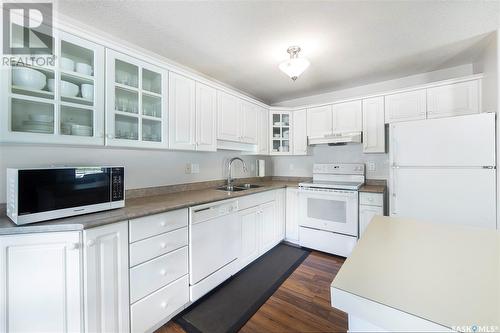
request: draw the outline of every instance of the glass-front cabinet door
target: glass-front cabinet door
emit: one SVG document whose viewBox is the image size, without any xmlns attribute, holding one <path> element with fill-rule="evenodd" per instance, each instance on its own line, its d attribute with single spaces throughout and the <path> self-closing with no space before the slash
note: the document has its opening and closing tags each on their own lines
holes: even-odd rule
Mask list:
<svg viewBox="0 0 500 333">
<path fill-rule="evenodd" d="M 291 119 L 292 115 L 290 112 L 282 111 L 271 111 L 270 114 L 270 120 L 271 150 L 270 155 L 291 155 L 292 153 L 291 145 L 292 141 L 292 132 Z"/>
<path fill-rule="evenodd" d="M 53 62 L 43 61 L 32 63 L 15 63 L 9 68 L 2 69 L 2 104 L 7 112 L 2 112 L 1 125 L 1 142 L 10 142 L 100 145 L 104 144 L 104 48 L 99 45 L 63 32 L 55 31 L 54 48 L 55 57 Z"/>
<path fill-rule="evenodd" d="M 107 78 L 106 87 L 107 96 L 106 109 L 106 145 L 116 146 L 163 148 L 168 148 L 167 136 L 167 81 L 167 71 L 155 66 L 118 52 L 107 50 L 106 57 Z"/>
</svg>

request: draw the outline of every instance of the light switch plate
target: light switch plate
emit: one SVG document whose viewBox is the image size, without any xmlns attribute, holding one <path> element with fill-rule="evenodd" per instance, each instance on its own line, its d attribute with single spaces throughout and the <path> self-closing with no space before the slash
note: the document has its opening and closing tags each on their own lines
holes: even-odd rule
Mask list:
<svg viewBox="0 0 500 333">
<path fill-rule="evenodd" d="M 367 167 L 368 171 L 372 171 L 370 172 L 376 171 L 376 166 L 375 162 L 371 161 L 368 161 L 367 163 Z"/>
<path fill-rule="evenodd" d="M 199 174 L 200 172 L 200 167 L 198 163 L 195 163 L 191 164 L 191 172 L 194 174 Z"/>
</svg>

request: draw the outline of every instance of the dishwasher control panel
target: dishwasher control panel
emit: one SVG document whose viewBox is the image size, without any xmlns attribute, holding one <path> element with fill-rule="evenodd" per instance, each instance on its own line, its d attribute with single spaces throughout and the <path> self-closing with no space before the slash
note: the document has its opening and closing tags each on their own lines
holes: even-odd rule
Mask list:
<svg viewBox="0 0 500 333">
<path fill-rule="evenodd" d="M 191 214 L 191 220 L 190 220 L 192 224 L 201 222 L 205 221 L 222 216 L 234 213 L 238 211 L 238 203 L 237 199 L 232 201 L 225 202 L 219 203 L 213 203 L 197 206 L 190 208 Z"/>
</svg>

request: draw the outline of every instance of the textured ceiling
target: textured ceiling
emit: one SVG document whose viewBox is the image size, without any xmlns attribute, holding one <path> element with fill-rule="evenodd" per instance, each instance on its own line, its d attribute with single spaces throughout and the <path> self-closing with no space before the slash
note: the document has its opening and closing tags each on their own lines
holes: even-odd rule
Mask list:
<svg viewBox="0 0 500 333">
<path fill-rule="evenodd" d="M 129 1 L 97 1 L 59 0 L 56 5 L 62 14 L 185 65 L 269 103 L 405 76 L 471 62 L 485 34 L 499 28 L 500 1 Z M 311 66 L 295 83 L 278 70 L 278 64 L 287 58 L 286 47 L 297 44 L 303 48 L 302 55 L 311 60 Z"/>
</svg>

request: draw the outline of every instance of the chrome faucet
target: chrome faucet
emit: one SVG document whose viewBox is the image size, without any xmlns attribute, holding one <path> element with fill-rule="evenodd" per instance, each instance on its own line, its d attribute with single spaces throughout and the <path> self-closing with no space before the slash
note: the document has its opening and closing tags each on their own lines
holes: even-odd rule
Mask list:
<svg viewBox="0 0 500 333">
<path fill-rule="evenodd" d="M 233 183 L 232 174 L 232 163 L 236 160 L 238 160 L 242 162 L 244 172 L 247 172 L 247 169 L 246 164 L 242 159 L 238 157 L 234 157 L 229 160 L 228 167 L 228 168 L 227 189 L 230 190 L 232 189 L 232 181 Z"/>
</svg>

